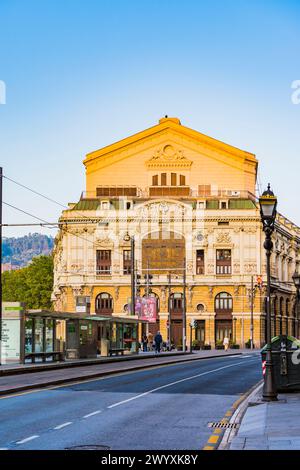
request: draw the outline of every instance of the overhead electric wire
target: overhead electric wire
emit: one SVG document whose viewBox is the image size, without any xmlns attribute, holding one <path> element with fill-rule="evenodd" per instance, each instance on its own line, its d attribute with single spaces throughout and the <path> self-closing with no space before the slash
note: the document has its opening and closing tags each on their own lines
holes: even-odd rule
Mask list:
<svg viewBox="0 0 300 470">
<path fill-rule="evenodd" d="M 53 225 L 53 227 L 48 227 L 51 228 L 56 228 L 56 227 L 58 224 L 57 223 L 53 224 L 48 222 L 41 218 L 19 208 L 11 204 L 7 203 L 3 201 L 2 201 L 5 205 L 14 209 L 24 214 L 36 219 L 37 220 L 39 220 L 44 223 L 48 225 Z"/>
<path fill-rule="evenodd" d="M 59 206 L 67 210 L 69 210 L 71 209 L 67 206 L 43 194 L 19 182 L 13 179 L 8 177 L 5 175 L 3 175 L 3 177 L 17 185 L 41 197 L 49 201 L 54 203 Z M 74 212 L 82 216 L 83 218 L 90 219 L 89 217 L 82 213 L 75 210 Z"/>
</svg>

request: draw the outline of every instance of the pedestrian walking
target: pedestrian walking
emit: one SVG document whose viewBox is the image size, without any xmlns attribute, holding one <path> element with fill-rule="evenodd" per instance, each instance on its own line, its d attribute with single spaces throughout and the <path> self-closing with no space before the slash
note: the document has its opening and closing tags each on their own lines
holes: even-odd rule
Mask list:
<svg viewBox="0 0 300 470">
<path fill-rule="evenodd" d="M 229 346 L 229 338 L 225 336 L 223 341 L 223 345 L 226 352 L 227 351 Z"/>
<path fill-rule="evenodd" d="M 148 334 L 148 349 L 150 352 L 153 348 L 153 335 L 150 331 Z"/>
<path fill-rule="evenodd" d="M 159 330 L 155 336 L 154 340 L 155 344 L 155 353 L 158 354 L 159 354 L 161 349 L 161 345 L 163 341 L 162 337 L 160 333 L 160 331 Z"/>
<path fill-rule="evenodd" d="M 148 339 L 146 335 L 143 335 L 142 341 L 143 351 L 143 352 L 147 352 L 148 348 L 147 350 L 148 343 Z"/>
</svg>

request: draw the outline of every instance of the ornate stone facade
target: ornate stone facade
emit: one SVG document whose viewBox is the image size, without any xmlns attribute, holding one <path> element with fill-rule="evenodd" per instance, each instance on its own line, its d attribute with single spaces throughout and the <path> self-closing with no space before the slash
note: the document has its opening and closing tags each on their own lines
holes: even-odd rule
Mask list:
<svg viewBox="0 0 300 470">
<path fill-rule="evenodd" d="M 181 294 L 183 290 L 182 266 L 185 258 L 186 274 L 186 294 L 187 326 L 191 319 L 198 319 L 201 331 L 193 333 L 194 337 L 212 345 L 225 334 L 230 334 L 232 341 L 243 346 L 250 339 L 250 313 L 253 300 L 255 346 L 263 344 L 265 339 L 264 300 L 265 295 L 263 287 L 256 287 L 252 298 L 249 294 L 252 278 L 255 286 L 259 275 L 266 284 L 265 256 L 259 211 L 254 194 L 258 160 L 253 155 L 184 127 L 177 118 L 162 118 L 158 125 L 103 149 L 88 154 L 85 160 L 87 184 L 86 192 L 78 203 L 70 204 L 70 209 L 63 211 L 59 221 L 63 224 L 57 238 L 54 252 L 55 266 L 55 280 L 53 294 L 54 308 L 58 310 L 75 311 L 77 296 L 87 296 L 90 301 L 91 314 L 95 313 L 97 295 L 104 292 L 113 298 L 113 315 L 128 315 L 127 305 L 130 297 L 130 274 L 125 270 L 126 251 L 130 250 L 130 237 L 135 236 L 136 271 L 141 277 L 141 295 L 147 291 L 144 281 L 146 245 L 150 243 L 161 262 L 160 270 L 153 270 L 151 289 L 159 300 L 160 322 L 158 326 L 166 339 L 168 312 L 170 304 L 169 294 Z M 292 276 L 299 263 L 300 229 L 280 214 L 277 219 L 272 258 L 272 288 L 275 317 L 273 331 L 294 333 L 298 325 L 295 317 Z M 96 258 L 99 251 L 105 252 L 110 265 L 109 272 L 104 272 Z M 175 270 L 171 262 L 183 248 L 182 259 Z M 229 308 L 226 314 L 219 309 L 226 304 Z M 180 323 L 180 317 L 176 317 L 173 328 Z"/>
</svg>

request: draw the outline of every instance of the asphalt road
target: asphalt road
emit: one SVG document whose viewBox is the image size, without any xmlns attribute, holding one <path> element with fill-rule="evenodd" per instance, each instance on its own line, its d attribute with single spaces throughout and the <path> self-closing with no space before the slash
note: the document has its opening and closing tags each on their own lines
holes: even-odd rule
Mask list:
<svg viewBox="0 0 300 470">
<path fill-rule="evenodd" d="M 145 449 L 198 450 L 204 446 L 213 431 L 207 426 L 209 422 L 221 420 L 227 411 L 237 399 L 262 378 L 259 354 L 201 360 L 116 375 L 105 378 L 0 398 L 0 449 L 29 450 L 63 449 L 86 445 L 105 446 L 113 450 Z"/>
</svg>

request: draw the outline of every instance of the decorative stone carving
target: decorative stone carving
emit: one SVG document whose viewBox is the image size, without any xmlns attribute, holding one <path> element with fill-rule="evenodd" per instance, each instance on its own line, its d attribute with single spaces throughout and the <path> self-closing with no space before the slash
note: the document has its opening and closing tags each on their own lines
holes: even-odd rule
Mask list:
<svg viewBox="0 0 300 470">
<path fill-rule="evenodd" d="M 241 286 L 234 286 L 234 296 L 238 296 L 239 294 L 239 287 Z"/>
<path fill-rule="evenodd" d="M 212 262 L 208 262 L 207 267 L 207 273 L 210 274 L 214 274 L 214 263 Z"/>
<path fill-rule="evenodd" d="M 253 234 L 257 232 L 257 228 L 254 226 L 246 226 L 248 227 L 244 227 L 244 232 L 247 233 L 251 233 L 249 234 L 253 233 Z"/>
<path fill-rule="evenodd" d="M 104 238 L 96 240 L 95 245 L 97 247 L 109 246 L 113 245 L 113 241 L 108 237 L 107 236 Z"/>
<path fill-rule="evenodd" d="M 72 262 L 70 266 L 71 270 L 71 271 L 75 271 L 78 272 L 84 268 L 83 264 L 74 262 Z"/>
<path fill-rule="evenodd" d="M 188 286 L 188 303 L 189 307 L 192 307 L 193 291 L 193 286 Z"/>
<path fill-rule="evenodd" d="M 234 274 L 239 274 L 240 272 L 240 262 L 234 262 L 233 264 L 233 268 Z"/>
<path fill-rule="evenodd" d="M 161 169 L 174 168 L 181 169 L 179 168 L 186 169 L 190 169 L 193 162 L 187 159 L 184 155 L 182 150 L 176 150 L 173 145 L 168 144 L 161 149 L 157 150 L 151 159 L 146 162 L 146 167 L 149 169 Z"/>
<path fill-rule="evenodd" d="M 120 287 L 118 286 L 116 286 L 114 290 L 115 290 L 115 300 L 117 301 L 119 298 Z"/>
<path fill-rule="evenodd" d="M 72 290 L 74 298 L 77 298 L 75 297 L 79 296 L 83 295 L 83 286 L 72 286 Z"/>
<path fill-rule="evenodd" d="M 216 241 L 218 243 L 223 243 L 227 244 L 231 243 L 231 237 L 229 232 L 220 232 L 217 234 Z"/>
<path fill-rule="evenodd" d="M 161 296 L 161 300 L 165 305 L 166 299 L 166 288 L 165 286 L 161 286 L 160 288 Z"/>
<path fill-rule="evenodd" d="M 213 294 L 214 288 L 213 286 L 208 286 L 208 291 L 210 299 L 211 298 L 213 298 Z"/>
<path fill-rule="evenodd" d="M 116 262 L 117 263 L 113 263 L 112 269 L 114 274 L 119 274 L 120 268 L 120 264 Z"/>
<path fill-rule="evenodd" d="M 248 274 L 252 273 L 256 273 L 257 271 L 257 264 L 255 263 L 251 263 L 252 262 L 248 263 L 244 263 L 244 272 Z"/>
<path fill-rule="evenodd" d="M 193 262 L 189 261 L 188 263 L 187 261 L 187 271 L 188 273 L 192 273 L 193 269 Z"/>
</svg>

